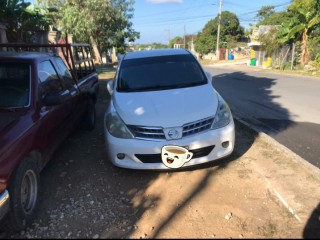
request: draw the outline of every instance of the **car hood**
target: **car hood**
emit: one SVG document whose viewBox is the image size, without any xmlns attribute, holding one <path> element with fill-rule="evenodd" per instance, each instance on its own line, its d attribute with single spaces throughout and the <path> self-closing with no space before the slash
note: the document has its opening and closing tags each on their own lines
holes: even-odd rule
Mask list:
<svg viewBox="0 0 320 240">
<path fill-rule="evenodd" d="M 151 126 L 158 127 L 174 127 L 181 126 L 188 123 L 216 115 L 215 114 L 218 106 L 218 96 L 211 84 L 206 84 L 200 86 L 167 90 L 140 92 L 131 92 L 127 93 L 115 92 L 113 98 L 114 107 L 124 122 L 129 125 Z"/>
</svg>

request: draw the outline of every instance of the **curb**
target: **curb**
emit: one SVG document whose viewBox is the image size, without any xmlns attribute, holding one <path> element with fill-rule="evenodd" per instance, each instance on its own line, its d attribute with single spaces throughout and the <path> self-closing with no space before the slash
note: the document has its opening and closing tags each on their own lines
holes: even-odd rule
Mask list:
<svg viewBox="0 0 320 240">
<path fill-rule="evenodd" d="M 251 124 L 240 118 L 236 117 L 234 117 L 235 119 L 246 126 L 254 131 L 258 134 L 258 137 L 257 138 L 262 140 L 275 147 L 279 149 L 290 156 L 291 157 L 297 162 L 302 164 L 303 165 L 309 170 L 313 172 L 315 174 L 319 174 L 320 176 L 320 169 L 310 163 L 306 160 L 301 157 L 285 146 L 280 143 L 276 140 L 260 130 L 260 129 L 252 124 Z"/>
</svg>

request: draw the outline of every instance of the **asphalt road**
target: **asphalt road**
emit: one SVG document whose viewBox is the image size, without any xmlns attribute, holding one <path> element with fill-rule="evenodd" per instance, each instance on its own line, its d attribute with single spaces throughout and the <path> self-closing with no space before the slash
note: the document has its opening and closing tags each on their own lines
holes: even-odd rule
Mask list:
<svg viewBox="0 0 320 240">
<path fill-rule="evenodd" d="M 206 71 L 212 72 L 213 78 L 213 85 L 229 104 L 235 117 L 242 119 L 258 128 L 315 166 L 320 168 L 320 78 L 303 76 L 263 72 L 253 67 L 242 65 L 231 65 L 227 66 L 215 66 L 205 67 Z"/>
</svg>

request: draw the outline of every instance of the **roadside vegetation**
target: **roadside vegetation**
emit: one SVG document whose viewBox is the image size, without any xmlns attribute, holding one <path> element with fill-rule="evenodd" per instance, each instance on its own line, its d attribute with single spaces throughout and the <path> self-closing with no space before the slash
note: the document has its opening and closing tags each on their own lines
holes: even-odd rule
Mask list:
<svg viewBox="0 0 320 240">
<path fill-rule="evenodd" d="M 73 34 L 74 42 L 90 43 L 93 48 L 96 62 L 101 64 L 102 60 L 101 53 L 105 52 L 114 47 L 118 53 L 124 53 L 127 47 L 126 42 L 135 40 L 139 38 L 139 33 L 133 29 L 131 20 L 133 16 L 134 9 L 132 0 L 93 0 L 89 1 L 75 0 L 41 0 L 35 1 L 35 4 L 27 3 L 23 0 L 0 0 L 0 22 L 4 24 L 7 28 L 7 33 L 9 42 L 32 42 L 32 38 L 37 32 L 51 30 L 61 32 L 62 36 L 66 36 L 66 34 Z"/>
<path fill-rule="evenodd" d="M 137 44 L 129 46 L 128 42 L 133 42 L 140 38 L 140 33 L 134 30 L 132 22 L 134 11 L 134 0 L 92 0 L 88 1 L 74 0 L 36 0 L 33 5 L 22 0 L 1 0 L 0 5 L 0 23 L 6 26 L 8 42 L 32 42 L 37 33 L 51 30 L 60 32 L 64 36 L 69 33 L 73 34 L 74 42 L 90 43 L 93 47 L 96 63 L 102 63 L 102 54 L 114 48 L 120 54 L 131 51 L 166 48 L 173 48 L 175 43 L 190 49 L 193 47 L 199 55 L 201 61 L 214 63 L 214 61 L 202 59 L 204 55 L 216 52 L 216 46 L 218 27 L 218 16 L 208 21 L 197 35 L 176 36 L 169 40 L 168 45 L 159 43 L 145 44 Z M 267 5 L 262 7 L 256 14 L 258 21 L 255 25 L 251 24 L 250 29 L 244 29 L 241 25 L 237 15 L 228 11 L 222 11 L 219 46 L 230 50 L 239 49 L 244 49 L 253 33 L 260 26 L 269 26 L 269 30 L 264 34 L 259 34 L 258 39 L 262 44 L 262 48 L 266 53 L 266 57 L 273 58 L 272 69 L 302 71 L 316 75 L 320 72 L 320 0 L 293 0 L 284 11 L 275 11 L 277 6 Z M 246 53 L 247 59 L 251 57 Z"/>
<path fill-rule="evenodd" d="M 275 6 L 266 6 L 261 9 L 257 15 L 260 19 L 259 24 L 266 24 L 277 26 L 273 29 L 272 34 L 267 33 L 260 36 L 259 40 L 263 45 L 267 51 L 268 55 L 271 56 L 276 50 L 285 45 L 290 46 L 292 51 L 295 53 L 293 58 L 294 64 L 298 70 L 304 68 L 307 70 L 320 70 L 320 4 L 319 0 L 294 0 L 289 7 L 285 11 L 279 12 L 274 11 Z M 284 70 L 285 66 L 280 67 Z"/>
</svg>

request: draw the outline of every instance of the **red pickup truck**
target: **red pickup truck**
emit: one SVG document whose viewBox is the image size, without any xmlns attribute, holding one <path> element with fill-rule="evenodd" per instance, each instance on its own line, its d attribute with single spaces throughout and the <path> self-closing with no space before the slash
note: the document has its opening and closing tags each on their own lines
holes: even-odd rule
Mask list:
<svg viewBox="0 0 320 240">
<path fill-rule="evenodd" d="M 61 142 L 66 138 L 77 125 L 89 130 L 93 129 L 95 125 L 95 106 L 98 90 L 98 77 L 89 50 L 90 46 L 81 44 L 39 45 L 30 45 L 0 44 L 0 230 L 13 232 L 23 229 L 32 222 L 35 216 L 35 212 L 39 199 L 39 174 Z M 55 49 L 56 54 L 49 53 L 48 49 Z M 39 50 L 34 49 L 47 49 L 46 53 Z M 15 51 L 1 51 L 10 49 Z M 22 49 L 29 49 L 28 53 Z"/>
</svg>

